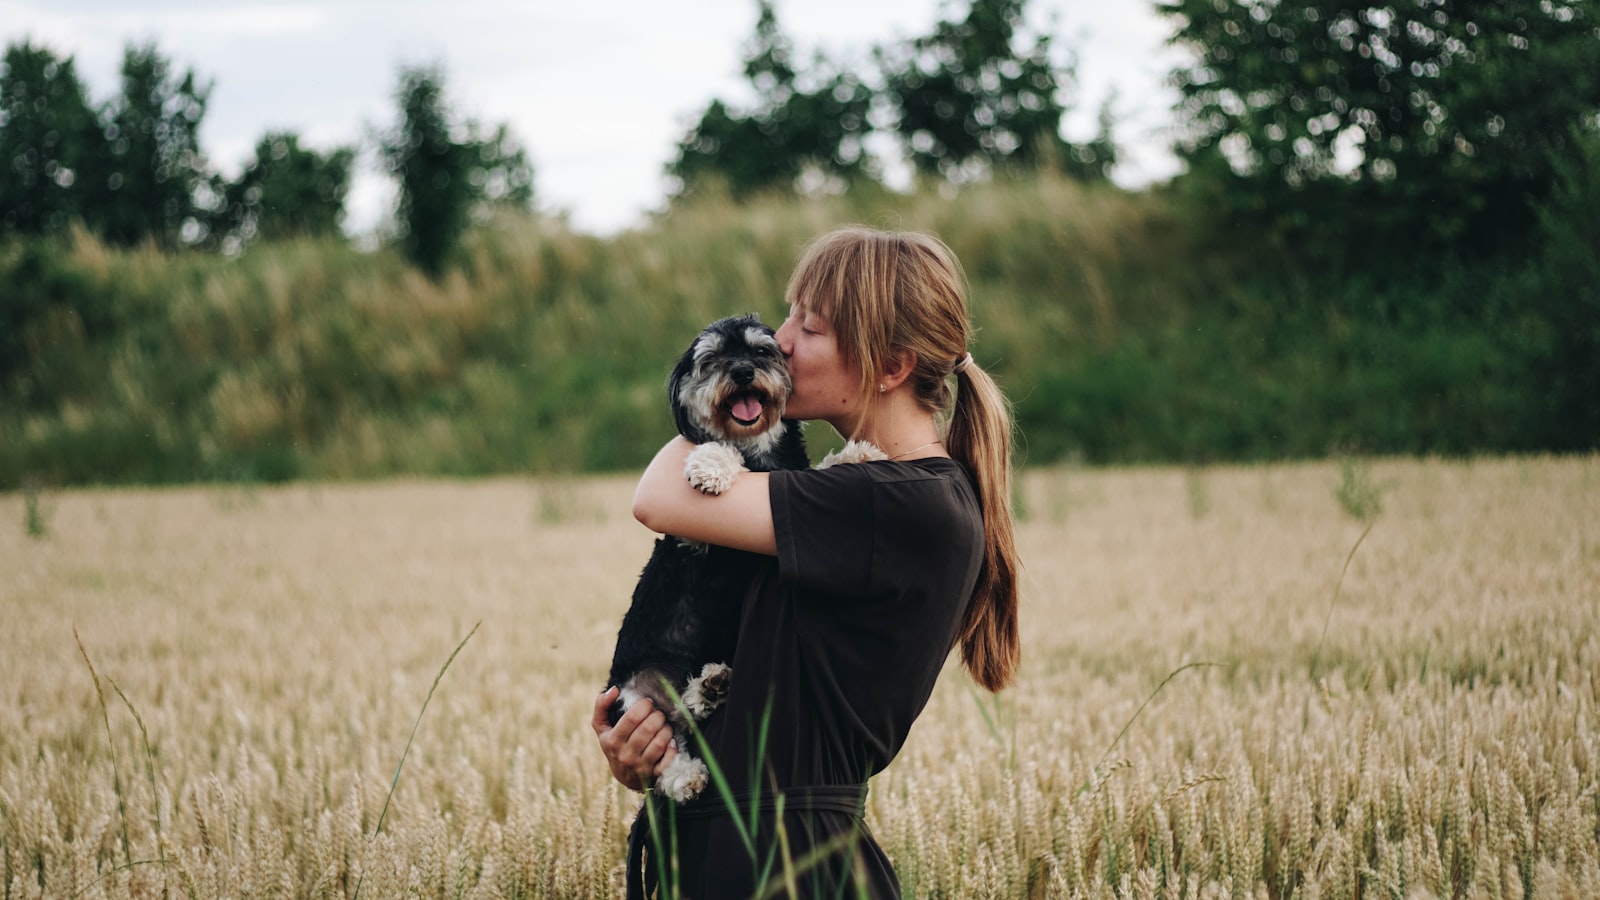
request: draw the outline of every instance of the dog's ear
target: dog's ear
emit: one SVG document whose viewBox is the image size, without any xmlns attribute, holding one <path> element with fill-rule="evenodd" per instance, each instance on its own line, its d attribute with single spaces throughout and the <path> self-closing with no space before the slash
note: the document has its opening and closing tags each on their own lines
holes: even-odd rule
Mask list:
<svg viewBox="0 0 1600 900">
<path fill-rule="evenodd" d="M 708 442 L 713 439 L 698 428 L 690 418 L 683 402 L 681 393 L 684 385 L 693 373 L 695 350 L 698 340 L 697 335 L 696 342 L 692 343 L 674 366 L 667 383 L 667 397 L 677 430 L 682 436 L 697 444 Z"/>
</svg>

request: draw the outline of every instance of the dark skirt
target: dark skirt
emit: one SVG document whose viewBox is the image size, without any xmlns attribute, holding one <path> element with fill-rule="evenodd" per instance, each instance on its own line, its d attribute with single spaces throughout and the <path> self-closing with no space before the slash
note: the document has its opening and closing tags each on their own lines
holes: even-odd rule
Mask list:
<svg viewBox="0 0 1600 900">
<path fill-rule="evenodd" d="M 789 789 L 780 794 L 720 796 L 714 787 L 689 804 L 675 804 L 656 792 L 647 795 L 630 833 L 627 872 L 627 897 L 631 900 L 651 898 L 687 898 L 693 900 L 745 900 L 752 897 L 815 898 L 899 898 L 900 890 L 893 868 L 866 828 L 863 816 L 866 785 L 836 785 Z"/>
</svg>

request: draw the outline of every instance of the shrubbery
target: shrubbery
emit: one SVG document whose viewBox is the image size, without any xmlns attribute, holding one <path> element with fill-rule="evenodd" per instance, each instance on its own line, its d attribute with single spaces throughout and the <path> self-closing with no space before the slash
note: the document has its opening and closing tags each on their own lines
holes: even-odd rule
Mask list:
<svg viewBox="0 0 1600 900">
<path fill-rule="evenodd" d="M 338 241 L 264 243 L 240 258 L 108 248 L 81 234 L 68 244 L 13 243 L 0 250 L 0 280 L 8 290 L 0 347 L 0 484 L 16 486 L 28 475 L 59 484 L 624 470 L 640 467 L 672 430 L 662 394 L 667 369 L 703 322 L 748 310 L 779 320 L 784 282 L 806 240 L 852 220 L 934 231 L 951 244 L 966 265 L 979 329 L 974 356 L 998 376 L 1017 404 L 1024 463 L 1254 460 L 1317 457 L 1333 452 L 1462 454 L 1594 448 L 1597 302 L 1593 175 L 1577 173 L 1543 212 L 1540 256 L 1521 260 L 1440 261 L 1411 271 L 1310 271 L 1264 253 L 1257 235 L 1220 231 L 1161 191 L 1131 194 L 1048 176 L 972 187 L 954 198 L 855 192 L 842 198 L 691 205 L 649 228 L 604 240 L 572 233 L 558 222 L 506 215 L 470 232 L 460 266 L 431 281 L 388 250 L 365 255 Z"/>
</svg>

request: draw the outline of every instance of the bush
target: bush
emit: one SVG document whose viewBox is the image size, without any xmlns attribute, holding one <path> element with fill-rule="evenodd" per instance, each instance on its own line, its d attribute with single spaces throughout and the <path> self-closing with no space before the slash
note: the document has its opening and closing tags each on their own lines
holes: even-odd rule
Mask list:
<svg viewBox="0 0 1600 900">
<path fill-rule="evenodd" d="M 1059 178 L 999 182 L 949 197 L 860 192 L 839 198 L 683 206 L 651 227 L 602 241 L 529 216 L 504 216 L 467 236 L 460 268 L 433 282 L 387 251 L 364 255 L 338 241 L 261 243 L 235 261 L 194 253 L 110 250 L 93 242 L 0 247 L 0 275 L 17 288 L 0 299 L 11 368 L 0 381 L 0 485 L 32 475 L 65 484 L 638 470 L 672 431 L 663 393 L 667 369 L 706 321 L 751 310 L 778 322 L 786 279 L 806 240 L 834 225 L 864 221 L 937 232 L 960 256 L 971 282 L 976 357 L 1015 399 L 1024 463 L 1207 462 L 1321 457 L 1344 447 L 1367 453 L 1461 454 L 1593 448 L 1600 429 L 1592 386 L 1600 381 L 1596 261 L 1592 171 L 1573 171 L 1564 194 L 1545 209 L 1541 256 L 1395 271 L 1318 271 L 1262 252 L 1259 234 L 1222 228 L 1178 197 L 1087 188 Z M 815 456 L 831 442 L 824 427 L 807 434 Z"/>
</svg>

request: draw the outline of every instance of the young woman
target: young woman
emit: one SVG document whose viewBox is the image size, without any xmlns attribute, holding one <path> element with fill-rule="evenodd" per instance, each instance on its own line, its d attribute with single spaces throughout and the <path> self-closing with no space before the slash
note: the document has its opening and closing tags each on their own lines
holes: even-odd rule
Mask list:
<svg viewBox="0 0 1600 900">
<path fill-rule="evenodd" d="M 843 436 L 873 442 L 889 459 L 818 470 L 743 474 L 725 494 L 704 496 L 686 483 L 683 464 L 693 445 L 677 437 L 650 463 L 635 492 L 634 515 L 655 532 L 757 552 L 775 558 L 745 599 L 728 701 L 701 725 L 702 736 L 726 783 L 681 806 L 652 796 L 636 827 L 629 862 L 629 895 L 646 895 L 660 886 L 694 900 L 747 896 L 765 889 L 807 897 L 898 897 L 896 874 L 861 819 L 867 780 L 893 760 L 928 699 L 947 655 L 958 644 L 967 672 L 989 691 L 1006 687 L 1018 666 L 1018 564 L 1010 505 L 1010 413 L 1002 393 L 966 352 L 970 333 L 963 275 L 951 250 L 931 236 L 850 228 L 823 235 L 808 248 L 787 286 L 790 315 L 776 333 L 795 385 L 785 416 L 827 422 Z M 671 760 L 670 731 L 661 712 L 639 702 L 612 728 L 606 719 L 614 688 L 596 699 L 592 725 L 616 779 L 640 790 Z"/>
</svg>

